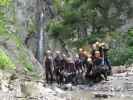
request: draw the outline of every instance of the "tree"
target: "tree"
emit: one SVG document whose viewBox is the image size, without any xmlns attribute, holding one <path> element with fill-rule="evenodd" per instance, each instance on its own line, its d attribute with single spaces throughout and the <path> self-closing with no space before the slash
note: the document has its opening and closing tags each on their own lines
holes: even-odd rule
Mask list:
<svg viewBox="0 0 133 100">
<path fill-rule="evenodd" d="M 75 42 L 82 41 L 80 40 L 84 41 L 93 42 L 89 39 L 92 38 L 95 40 L 98 38 L 102 38 L 107 35 L 105 33 L 109 32 L 114 31 L 119 27 L 124 24 L 126 19 L 132 16 L 131 9 L 133 9 L 132 3 L 131 5 L 132 0 L 54 0 L 55 7 L 59 15 L 57 16 L 56 20 L 52 21 L 52 23 L 59 23 L 61 24 L 57 24 L 55 27 L 59 27 L 57 25 L 63 26 L 66 26 L 62 28 L 66 28 L 67 25 L 68 30 L 70 28 L 69 32 L 63 32 L 66 31 L 67 30 L 63 29 L 64 31 L 62 32 L 62 30 L 57 33 L 63 33 L 65 33 L 57 36 L 62 37 L 61 35 L 65 36 L 65 35 L 69 34 L 73 34 L 72 37 L 65 39 L 66 42 L 72 40 L 78 40 Z M 55 34 L 54 32 L 56 28 L 54 28 L 54 26 L 53 25 L 50 29 L 50 30 L 54 29 L 54 30 L 50 32 L 54 35 Z M 91 30 L 91 35 L 89 34 L 88 33 L 88 29 Z"/>
</svg>

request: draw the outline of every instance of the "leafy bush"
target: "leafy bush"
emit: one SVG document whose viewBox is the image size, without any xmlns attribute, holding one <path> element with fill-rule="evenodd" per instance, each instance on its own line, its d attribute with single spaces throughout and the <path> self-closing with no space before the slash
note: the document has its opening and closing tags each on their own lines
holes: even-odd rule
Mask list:
<svg viewBox="0 0 133 100">
<path fill-rule="evenodd" d="M 114 64 L 115 66 L 120 65 L 129 64 L 133 63 L 133 48 L 121 48 L 123 47 L 119 48 L 111 49 L 109 53 L 109 57 L 113 66 Z"/>
<path fill-rule="evenodd" d="M 9 5 L 9 4 L 11 0 L 0 0 L 0 5 L 4 6 Z"/>
<path fill-rule="evenodd" d="M 14 69 L 15 67 L 15 65 L 11 60 L 6 54 L 3 50 L 0 49 L 0 69 Z"/>
</svg>

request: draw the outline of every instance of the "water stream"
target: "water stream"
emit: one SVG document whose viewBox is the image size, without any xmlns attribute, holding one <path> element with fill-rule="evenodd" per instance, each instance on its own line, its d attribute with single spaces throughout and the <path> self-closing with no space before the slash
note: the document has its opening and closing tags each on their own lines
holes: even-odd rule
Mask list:
<svg viewBox="0 0 133 100">
<path fill-rule="evenodd" d="M 38 49 L 38 59 L 40 62 L 41 63 L 42 63 L 44 51 L 44 27 L 43 29 L 44 25 L 44 14 L 45 13 L 41 12 L 40 17 L 40 27 L 39 38 L 38 42 L 39 40 Z"/>
<path fill-rule="evenodd" d="M 133 100 L 133 71 L 132 73 L 128 73 L 128 76 L 127 73 L 115 74 L 114 75 L 109 77 L 109 81 L 103 81 L 99 83 L 95 84 L 93 84 L 93 86 L 88 85 L 90 84 L 82 84 L 74 86 L 75 85 L 65 84 L 60 87 L 60 86 L 54 83 L 55 84 L 45 84 L 45 87 L 43 84 L 41 80 L 37 81 L 33 80 L 29 81 L 27 80 L 23 80 L 24 77 L 22 76 L 17 79 L 13 80 L 10 82 L 9 77 L 13 74 L 5 72 L 0 72 L 0 79 L 1 83 L 0 88 L 1 86 L 0 93 L 0 100 Z M 64 87 L 67 87 L 67 89 L 62 88 Z"/>
</svg>

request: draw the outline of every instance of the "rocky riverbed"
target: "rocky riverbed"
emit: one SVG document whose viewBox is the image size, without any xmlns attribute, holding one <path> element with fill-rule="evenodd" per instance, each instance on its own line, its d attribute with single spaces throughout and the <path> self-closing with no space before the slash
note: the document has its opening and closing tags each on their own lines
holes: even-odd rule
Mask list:
<svg viewBox="0 0 133 100">
<path fill-rule="evenodd" d="M 59 86 L 56 84 L 55 83 L 50 85 L 46 84 L 43 80 L 39 79 L 41 80 L 32 79 L 28 78 L 23 75 L 18 75 L 16 72 L 14 75 L 14 72 L 4 71 L 0 70 L 0 100 L 119 100 L 117 99 L 124 100 L 133 100 L 133 75 L 132 68 L 131 68 L 124 71 L 121 73 L 116 73 L 111 76 L 107 77 L 109 78 L 109 81 L 103 81 L 99 83 L 95 84 L 91 86 L 88 84 L 82 85 L 82 84 L 75 86 L 74 86 L 71 84 L 66 84 L 62 86 Z"/>
</svg>

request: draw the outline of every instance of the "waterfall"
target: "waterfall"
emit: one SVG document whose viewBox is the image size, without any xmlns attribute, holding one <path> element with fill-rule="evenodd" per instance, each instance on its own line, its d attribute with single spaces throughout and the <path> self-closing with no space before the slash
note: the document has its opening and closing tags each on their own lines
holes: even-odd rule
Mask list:
<svg viewBox="0 0 133 100">
<path fill-rule="evenodd" d="M 40 23 L 39 27 L 38 40 L 38 46 L 37 50 L 38 48 L 37 53 L 37 58 L 41 64 L 43 60 L 44 50 L 44 14 L 42 11 L 40 14 L 39 23 Z"/>
<path fill-rule="evenodd" d="M 52 1 L 50 0 L 38 0 L 37 3 L 37 8 L 36 6 L 37 10 L 36 15 L 37 21 L 36 19 L 37 23 L 37 32 L 38 30 L 37 35 L 38 38 L 36 57 L 41 64 L 42 64 L 43 60 L 44 52 L 45 50 L 48 46 L 48 41 L 47 36 L 48 38 L 46 31 L 46 27 L 48 23 L 49 20 L 53 18 L 54 18 L 55 14 L 52 7 Z"/>
</svg>

